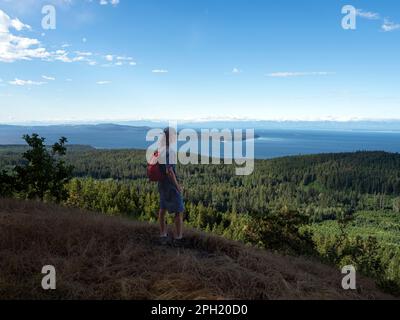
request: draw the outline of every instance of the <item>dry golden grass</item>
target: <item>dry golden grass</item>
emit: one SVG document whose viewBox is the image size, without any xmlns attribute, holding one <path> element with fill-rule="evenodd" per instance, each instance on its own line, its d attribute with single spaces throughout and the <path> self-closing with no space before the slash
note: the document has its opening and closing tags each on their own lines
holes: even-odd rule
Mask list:
<svg viewBox="0 0 400 320">
<path fill-rule="evenodd" d="M 379 299 L 391 297 L 381 293 L 369 279 L 358 278 L 358 292 L 344 291 L 341 287 L 341 275 L 338 270 L 304 258 L 287 257 L 249 247 L 217 237 L 194 231 L 187 231 L 188 246 L 184 248 L 157 246 L 157 226 L 119 218 L 114 218 L 41 203 L 10 200 L 0 200 L 0 299 Z M 41 271 L 43 265 L 55 265 L 57 272 L 57 290 L 51 292 L 42 290 L 41 285 L 42 276 Z"/>
</svg>

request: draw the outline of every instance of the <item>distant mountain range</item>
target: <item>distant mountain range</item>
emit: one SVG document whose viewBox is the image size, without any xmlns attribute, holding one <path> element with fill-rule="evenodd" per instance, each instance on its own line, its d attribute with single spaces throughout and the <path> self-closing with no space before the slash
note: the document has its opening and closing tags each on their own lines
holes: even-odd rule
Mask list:
<svg viewBox="0 0 400 320">
<path fill-rule="evenodd" d="M 146 149 L 152 142 L 146 142 L 146 136 L 151 127 L 149 126 L 138 126 L 114 124 L 99 124 L 95 125 L 67 125 L 35 126 L 24 126 L 0 125 L 0 145 L 19 145 L 25 143 L 21 137 L 25 134 L 29 134 L 36 133 L 46 138 L 46 144 L 51 144 L 57 141 L 62 136 L 68 137 L 68 144 L 79 145 L 85 145 L 92 146 L 96 148 L 125 148 Z M 167 124 L 158 127 L 164 128 Z M 259 136 L 255 135 L 256 139 Z"/>
<path fill-rule="evenodd" d="M 219 127 L 221 125 L 227 125 L 231 128 L 252 128 L 259 129 L 280 130 L 278 129 L 287 130 L 333 130 L 331 131 L 337 130 L 341 131 L 346 130 L 378 131 L 400 131 L 400 120 L 395 120 L 391 121 L 316 121 L 243 121 L 221 122 L 207 122 L 203 125 L 210 125 Z M 196 124 L 189 124 L 190 127 Z"/>
<path fill-rule="evenodd" d="M 372 120 L 348 120 L 344 121 L 336 120 L 244 120 L 238 119 L 216 120 L 207 120 L 202 120 L 178 121 L 179 126 L 183 127 L 200 128 L 237 128 L 274 129 L 281 129 L 328 130 L 354 130 L 377 131 L 400 131 L 400 119 Z M 120 126 L 162 128 L 168 126 L 169 122 L 166 120 L 117 120 L 111 121 L 76 121 L 72 122 L 66 121 L 62 123 L 58 122 L 47 122 L 15 123 L 5 123 L 0 125 L 11 125 L 27 127 L 60 126 L 60 127 L 81 126 L 97 126 L 101 129 L 118 125 Z"/>
<path fill-rule="evenodd" d="M 148 131 L 150 128 L 163 128 L 167 126 L 168 122 L 156 121 L 128 121 L 115 124 L 110 123 L 96 124 L 84 124 L 44 125 L 0 125 L 0 145 L 8 145 L 25 144 L 21 137 L 25 134 L 37 133 L 41 136 L 45 137 L 48 144 L 53 143 L 63 136 L 67 137 L 70 144 L 85 145 L 89 145 L 98 148 L 130 148 L 145 149 L 150 144 L 144 140 Z M 376 121 L 349 121 L 345 122 L 331 121 L 238 121 L 215 121 L 193 122 L 179 123 L 181 128 L 207 129 L 214 128 L 223 129 L 221 128 L 238 129 L 252 128 L 256 129 L 256 137 L 259 137 L 258 133 L 262 135 L 264 130 L 284 131 L 299 130 L 347 131 L 364 132 L 396 132 L 400 133 L 400 120 Z"/>
<path fill-rule="evenodd" d="M 347 130 L 378 131 L 400 131 L 400 120 L 351 120 L 347 121 L 329 120 L 308 121 L 302 120 L 283 120 L 279 121 L 273 120 L 242 120 L 233 119 L 229 120 L 218 120 L 178 121 L 178 126 L 186 128 L 231 128 L 229 129 L 239 128 L 243 129 L 246 128 L 280 130 L 278 129 L 287 130 Z M 111 121 L 115 125 L 140 127 L 163 128 L 169 125 L 168 120 L 133 120 L 131 121 Z M 103 124 L 107 122 L 92 122 L 88 123 L 71 123 L 67 125 L 94 125 Z M 30 126 L 39 126 L 44 124 L 37 123 Z M 45 125 L 52 125 L 50 122 Z M 56 126 L 61 124 L 52 124 Z"/>
<path fill-rule="evenodd" d="M 64 125 L 42 126 L 22 126 L 0 125 L 0 144 L 6 145 L 15 144 L 25 144 L 21 137 L 25 134 L 37 133 L 41 136 L 46 138 L 46 143 L 50 144 L 55 142 L 62 136 L 67 136 L 69 144 L 88 145 L 99 148 L 145 148 L 146 144 L 145 138 L 149 127 L 137 127 L 124 125 L 106 124 L 100 124 L 98 125 Z"/>
<path fill-rule="evenodd" d="M 228 128 L 232 129 L 237 128 L 252 128 L 260 130 L 295 130 L 341 130 L 339 131 L 348 130 L 377 131 L 400 131 L 400 120 L 368 120 L 358 121 L 354 120 L 350 121 L 332 121 L 328 120 L 320 121 L 297 121 L 287 120 L 283 121 L 263 120 L 217 120 L 211 121 L 201 121 L 179 122 L 180 127 L 199 128 Z M 123 122 L 117 122 L 117 124 L 126 125 L 156 127 L 164 127 L 168 125 L 168 121 L 127 121 Z"/>
</svg>

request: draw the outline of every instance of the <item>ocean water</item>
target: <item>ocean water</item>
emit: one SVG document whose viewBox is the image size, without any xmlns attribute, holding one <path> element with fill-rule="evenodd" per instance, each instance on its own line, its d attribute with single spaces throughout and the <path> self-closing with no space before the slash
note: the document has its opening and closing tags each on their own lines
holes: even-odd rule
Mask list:
<svg viewBox="0 0 400 320">
<path fill-rule="evenodd" d="M 396 132 L 352 131 L 334 131 L 312 130 L 260 130 L 256 132 L 260 136 L 255 142 L 255 154 L 256 158 L 266 159 L 294 155 L 301 155 L 325 153 L 350 152 L 361 151 L 377 151 L 400 152 L 400 132 Z"/>
<path fill-rule="evenodd" d="M 266 159 L 285 156 L 344 152 L 367 151 L 375 151 L 400 152 L 400 131 L 392 131 L 340 130 L 281 129 L 264 129 L 260 128 L 255 131 L 258 137 L 255 141 L 255 158 Z M 63 136 L 67 137 L 70 144 L 88 145 L 101 149 L 124 149 L 128 148 L 139 149 L 147 149 L 152 143 L 145 140 L 149 127 L 138 127 L 109 125 L 87 126 L 43 126 L 32 127 L 0 126 L 0 144 L 25 144 L 21 138 L 23 134 L 35 132 L 46 138 L 46 143 L 53 143 Z M 239 148 L 235 145 L 234 150 Z M 239 147 L 243 147 L 245 143 Z"/>
</svg>

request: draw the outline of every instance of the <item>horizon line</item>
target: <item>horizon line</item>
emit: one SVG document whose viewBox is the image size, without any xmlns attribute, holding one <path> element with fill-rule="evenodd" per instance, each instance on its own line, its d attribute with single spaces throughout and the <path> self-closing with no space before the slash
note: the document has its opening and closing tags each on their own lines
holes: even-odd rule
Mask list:
<svg viewBox="0 0 400 320">
<path fill-rule="evenodd" d="M 210 118 L 188 119 L 164 119 L 140 118 L 138 119 L 103 119 L 89 120 L 85 119 L 79 120 L 74 119 L 56 120 L 44 120 L 36 121 L 38 120 L 8 121 L 4 122 L 0 121 L 0 125 L 18 126 L 35 125 L 42 125 L 46 126 L 57 125 L 86 125 L 115 124 L 115 125 L 124 124 L 131 122 L 150 122 L 159 123 L 172 122 L 185 123 L 228 122 L 257 122 L 261 123 L 263 122 L 286 123 L 319 123 L 323 122 L 330 123 L 350 123 L 373 122 L 379 122 L 383 123 L 388 122 L 400 122 L 400 118 L 346 118 L 348 119 L 340 118 L 334 118 L 296 119 L 285 118 L 279 119 L 263 119 L 241 118 Z"/>
</svg>

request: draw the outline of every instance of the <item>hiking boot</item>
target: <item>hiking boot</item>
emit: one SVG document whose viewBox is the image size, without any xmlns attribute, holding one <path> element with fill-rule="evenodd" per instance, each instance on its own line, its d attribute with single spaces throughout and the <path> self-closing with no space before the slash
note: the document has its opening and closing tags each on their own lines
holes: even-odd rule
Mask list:
<svg viewBox="0 0 400 320">
<path fill-rule="evenodd" d="M 158 241 L 159 245 L 165 246 L 170 244 L 171 243 L 171 239 L 167 236 L 163 237 L 159 237 Z"/>
<path fill-rule="evenodd" d="M 183 247 L 188 244 L 187 243 L 187 242 L 185 238 L 180 238 L 182 239 L 174 239 L 173 241 L 173 245 L 176 247 Z"/>
</svg>

